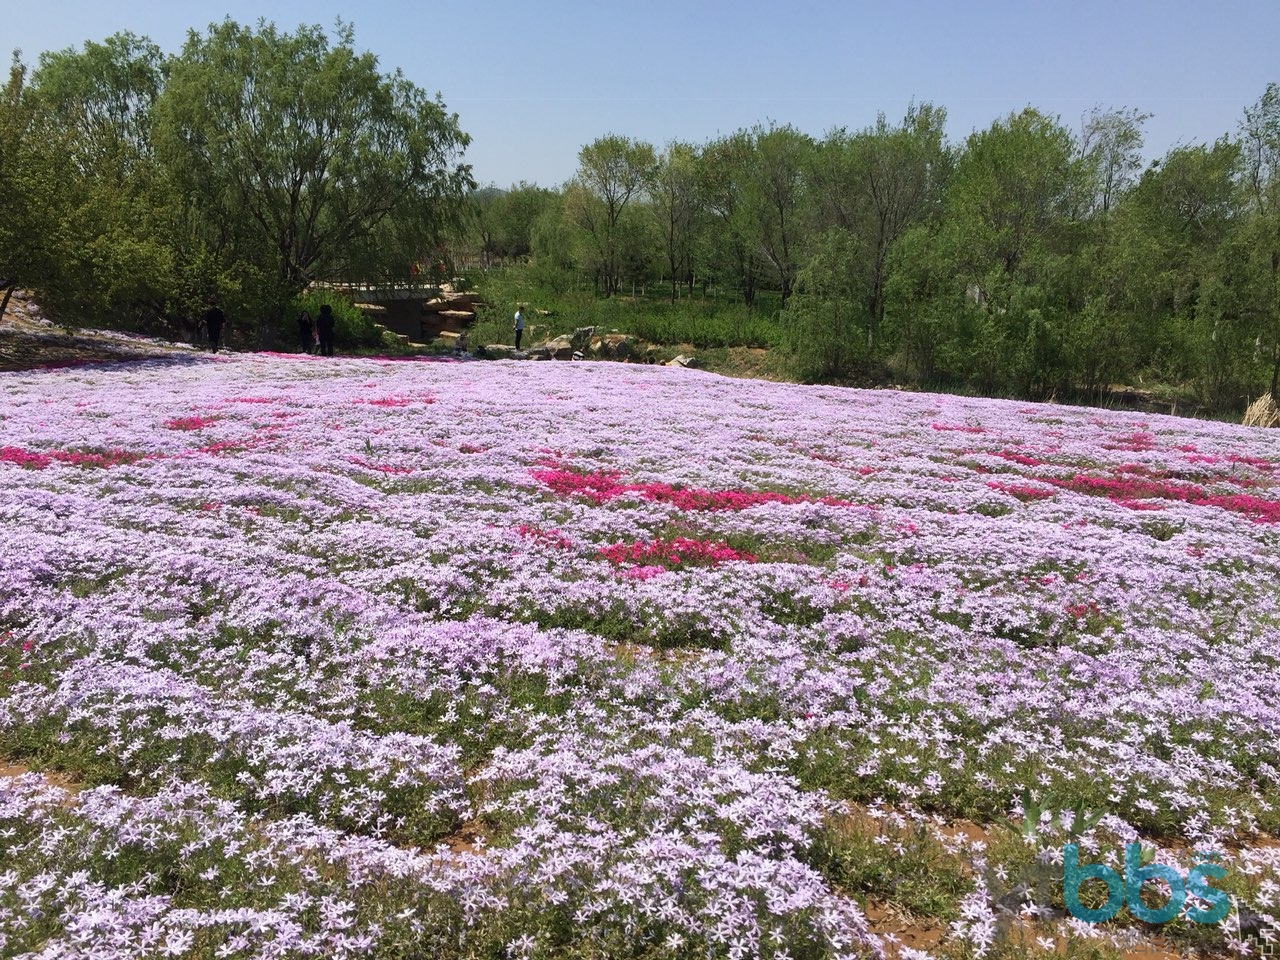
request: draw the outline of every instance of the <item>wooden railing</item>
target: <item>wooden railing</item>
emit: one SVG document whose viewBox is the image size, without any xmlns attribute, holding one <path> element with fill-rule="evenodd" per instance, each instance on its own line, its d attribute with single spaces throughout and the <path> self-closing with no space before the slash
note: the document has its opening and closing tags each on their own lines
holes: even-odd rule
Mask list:
<svg viewBox="0 0 1280 960">
<path fill-rule="evenodd" d="M 327 289 L 343 294 L 355 302 L 377 302 L 436 298 L 442 293 L 439 284 L 410 282 L 378 283 L 318 281 L 311 284 L 311 289 Z"/>
</svg>

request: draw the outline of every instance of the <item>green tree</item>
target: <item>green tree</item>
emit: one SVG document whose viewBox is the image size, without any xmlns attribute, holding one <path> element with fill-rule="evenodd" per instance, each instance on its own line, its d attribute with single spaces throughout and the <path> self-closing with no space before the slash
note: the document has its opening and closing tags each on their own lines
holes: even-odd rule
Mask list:
<svg viewBox="0 0 1280 960">
<path fill-rule="evenodd" d="M 610 296 L 618 292 L 621 284 L 628 238 L 624 229 L 623 215 L 629 203 L 642 192 L 656 163 L 653 145 L 618 135 L 607 135 L 580 149 L 578 172 L 566 196 L 567 206 L 576 224 L 584 231 L 593 251 L 592 266 L 604 296 Z"/>
<path fill-rule="evenodd" d="M 700 210 L 698 194 L 698 150 L 691 145 L 673 141 L 658 159 L 651 173 L 648 189 L 651 210 L 661 237 L 667 272 L 671 287 L 671 301 L 676 301 L 681 280 L 693 287 L 693 247 Z"/>
<path fill-rule="evenodd" d="M 695 243 L 695 257 L 702 262 L 704 273 L 729 282 L 736 287 L 748 307 L 753 306 L 761 271 L 757 226 L 747 202 L 748 185 L 754 149 L 752 138 L 745 130 L 709 142 L 702 150 L 698 164 L 698 186 L 699 206 L 704 211 L 705 227 L 700 233 L 701 243 Z"/>
<path fill-rule="evenodd" d="M 21 284 L 29 285 L 38 272 L 41 255 L 37 240 L 45 235 L 36 212 L 48 208 L 37 199 L 37 183 L 32 180 L 32 153 L 30 147 L 33 141 L 31 116 L 22 99 L 27 72 L 19 51 L 15 51 L 6 84 L 0 99 L 0 210 L 3 214 L 0 218 L 0 316 L 7 305 L 15 287 Z"/>
<path fill-rule="evenodd" d="M 993 267 L 1008 277 L 1016 277 L 1028 260 L 1055 249 L 1063 234 L 1063 226 L 1086 186 L 1085 169 L 1076 158 L 1073 137 L 1056 119 L 1029 108 L 970 136 L 961 155 L 947 195 L 947 215 L 961 233 L 968 252 L 964 255 L 971 279 L 984 278 Z"/>
<path fill-rule="evenodd" d="M 1141 362 L 1162 380 L 1195 382 L 1204 400 L 1214 406 L 1231 401 L 1239 393 L 1240 362 L 1253 340 L 1241 323 L 1229 284 L 1223 286 L 1222 266 L 1232 266 L 1224 247 L 1242 213 L 1242 193 L 1239 186 L 1240 145 L 1223 138 L 1211 146 L 1177 147 L 1151 166 L 1117 208 L 1115 226 L 1122 238 L 1124 285 L 1129 292 L 1131 307 L 1150 319 L 1133 334 L 1147 339 Z"/>
<path fill-rule="evenodd" d="M 896 301 L 887 308 L 895 332 L 909 337 L 919 365 L 932 369 L 944 382 L 957 382 L 987 392 L 1045 395 L 1063 384 L 1068 374 L 1068 335 L 1073 316 L 1082 305 L 1075 299 L 1075 260 L 1083 231 L 1071 215 L 1087 182 L 1071 136 L 1058 121 L 1029 108 L 968 137 L 947 185 L 942 214 L 935 229 L 922 224 L 912 232 L 910 247 L 920 262 L 919 268 L 893 257 L 894 269 L 907 269 L 907 276 L 891 285 Z M 924 317 L 939 341 L 921 354 Z"/>
<path fill-rule="evenodd" d="M 479 253 L 485 266 L 489 267 L 498 256 L 501 243 L 499 239 L 500 221 L 499 204 L 504 193 L 500 188 L 490 185 L 478 189 L 472 193 L 469 199 L 468 238 Z"/>
<path fill-rule="evenodd" d="M 6 110 L 22 131 L 16 152 L 22 172 L 17 210 L 25 210 L 27 235 L 19 240 L 16 255 L 25 261 L 28 284 L 36 288 L 49 314 L 68 324 L 90 321 L 107 326 L 146 324 L 166 313 L 173 285 L 173 256 L 166 232 L 166 209 L 172 197 L 152 154 L 149 134 L 153 109 L 163 85 L 165 60 L 154 43 L 121 33 L 104 42 L 42 55 L 28 85 L 23 86 L 20 67 L 13 72 Z"/>
<path fill-rule="evenodd" d="M 946 198 L 945 213 L 957 279 L 971 295 L 975 310 L 983 314 L 983 322 L 974 329 L 984 342 L 973 344 L 972 365 L 984 390 L 1011 390 L 1024 395 L 1036 395 L 1052 389 L 1063 379 L 1064 340 L 1073 307 L 1060 280 L 1069 274 L 1069 265 L 1060 262 L 1073 252 L 1080 238 L 1071 216 L 1087 186 L 1086 169 L 1077 156 L 1073 137 L 1057 120 L 1029 108 L 970 136 L 959 159 Z"/>
<path fill-rule="evenodd" d="M 490 186 L 478 190 L 472 195 L 473 227 L 478 247 L 487 265 L 495 259 L 510 259 L 528 256 L 531 252 L 534 225 L 556 198 L 555 191 L 522 182 L 505 190 Z"/>
<path fill-rule="evenodd" d="M 533 272 L 540 282 L 561 293 L 570 286 L 573 273 L 580 264 L 578 246 L 579 232 L 572 222 L 567 209 L 566 192 L 550 191 L 544 207 L 530 226 L 530 243 Z"/>
<path fill-rule="evenodd" d="M 1241 129 L 1241 143 L 1250 216 L 1242 251 L 1243 262 L 1249 269 L 1251 294 L 1247 310 L 1252 316 L 1258 332 L 1257 345 L 1269 368 L 1268 389 L 1274 399 L 1280 384 L 1280 85 L 1271 82 L 1256 104 L 1246 110 Z"/>
<path fill-rule="evenodd" d="M 807 196 L 808 174 L 814 147 L 812 139 L 789 126 L 764 128 L 757 127 L 752 132 L 753 147 L 744 197 L 751 218 L 761 260 L 769 266 L 779 286 L 784 305 L 791 293 L 799 266 L 801 239 L 805 234 L 804 206 Z"/>
<path fill-rule="evenodd" d="M 1131 108 L 1105 110 L 1096 106 L 1084 119 L 1078 141 L 1078 151 L 1089 177 L 1089 189 L 1080 196 L 1090 213 L 1106 215 L 1113 209 L 1120 196 L 1135 183 L 1142 166 L 1141 154 L 1144 141 L 1142 125 L 1151 115 Z"/>
<path fill-rule="evenodd" d="M 474 187 L 468 167 L 457 162 L 469 139 L 438 98 L 431 98 L 397 72 L 381 74 L 374 55 L 355 51 L 353 27 L 339 23 L 333 43 L 321 28 L 304 26 L 289 34 L 261 21 L 253 30 L 228 19 L 201 34 L 191 31 L 157 105 L 156 148 L 225 257 L 229 257 L 242 282 L 254 285 L 271 321 L 279 321 L 287 304 L 314 279 L 404 278 L 413 262 L 459 224 L 464 196 Z"/>
<path fill-rule="evenodd" d="M 862 279 L 862 298 L 866 307 L 868 348 L 876 350 L 885 309 L 884 296 L 890 249 L 911 225 L 937 216 L 952 158 L 945 142 L 945 111 L 929 104 L 910 107 L 901 124 L 892 128 L 881 114 L 874 126 L 851 135 L 843 129 L 833 131 L 819 144 L 811 177 L 820 222 L 844 228 L 857 238 L 861 255 L 851 266 Z"/>
<path fill-rule="evenodd" d="M 926 384 L 942 383 L 949 379 L 963 383 L 964 361 L 954 356 L 962 340 L 959 331 L 973 312 L 964 288 L 956 284 L 953 269 L 955 254 L 935 224 L 924 222 L 908 228 L 889 251 L 884 294 L 884 326 L 897 345 L 907 372 Z"/>
<path fill-rule="evenodd" d="M 852 233 L 842 227 L 831 227 L 817 238 L 812 254 L 798 273 L 794 292 L 782 309 L 781 318 L 792 350 L 797 356 L 802 374 L 807 378 L 824 379 L 847 376 L 855 363 L 866 360 L 870 354 L 867 338 L 867 309 L 859 269 L 863 256 L 862 245 Z"/>
<path fill-rule="evenodd" d="M 1105 110 L 1097 106 L 1085 116 L 1075 144 L 1085 180 L 1070 217 L 1079 229 L 1081 244 L 1064 269 L 1057 295 L 1072 303 L 1072 315 L 1065 324 L 1062 339 L 1062 377 L 1087 395 L 1098 397 L 1112 383 L 1129 379 L 1137 372 L 1143 342 L 1148 339 L 1154 315 L 1144 297 L 1136 296 L 1131 280 L 1134 254 L 1142 249 L 1142 237 L 1115 216 L 1136 181 L 1136 173 L 1141 169 L 1142 125 L 1149 115 L 1131 108 Z"/>
</svg>

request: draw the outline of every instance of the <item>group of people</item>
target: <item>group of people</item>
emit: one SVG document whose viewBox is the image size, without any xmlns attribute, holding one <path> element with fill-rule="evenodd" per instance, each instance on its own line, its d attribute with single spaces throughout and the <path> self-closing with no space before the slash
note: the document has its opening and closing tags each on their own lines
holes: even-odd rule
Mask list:
<svg viewBox="0 0 1280 960">
<path fill-rule="evenodd" d="M 314 322 L 308 310 L 303 310 L 297 319 L 302 352 L 325 356 L 334 356 L 333 346 L 335 319 L 330 304 L 323 304 Z"/>
<path fill-rule="evenodd" d="M 323 304 L 314 320 L 306 309 L 297 317 L 302 352 L 325 356 L 334 356 L 334 340 L 335 318 L 330 304 Z M 227 317 L 215 300 L 202 315 L 197 330 L 197 342 L 202 334 L 213 353 L 219 352 Z"/>
</svg>

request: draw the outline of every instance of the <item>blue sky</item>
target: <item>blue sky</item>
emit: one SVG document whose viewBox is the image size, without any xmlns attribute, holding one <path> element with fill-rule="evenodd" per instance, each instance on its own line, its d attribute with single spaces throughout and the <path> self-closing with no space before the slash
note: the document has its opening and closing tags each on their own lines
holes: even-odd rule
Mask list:
<svg viewBox="0 0 1280 960">
<path fill-rule="evenodd" d="M 80 45 L 124 30 L 149 37 L 168 52 L 178 52 L 188 30 L 228 17 L 249 25 L 263 18 L 286 30 L 303 23 L 331 27 L 338 17 L 354 25 L 357 47 L 375 52 L 385 72 L 399 67 L 418 86 L 440 96 L 474 140 L 466 155 L 479 183 L 558 185 L 575 174 L 580 147 L 612 132 L 662 145 L 674 139 L 699 143 L 757 124 L 789 124 L 817 137 L 839 126 L 858 130 L 882 113 L 899 120 L 913 98 L 946 107 L 953 142 L 1028 104 L 1055 115 L 1074 130 L 1090 107 L 1135 107 L 1153 115 L 1146 123 L 1147 157 L 1158 157 L 1177 144 L 1206 143 L 1236 131 L 1243 113 L 1280 74 L 1280 2 L 1274 0 L 1007 2 L 749 0 L 741 3 L 658 0 L 631 3 L 486 0 L 469 3 L 346 2 L 281 0 L 158 3 L 16 0 L 0 21 L 0 43 L 33 64 L 40 52 Z"/>
</svg>

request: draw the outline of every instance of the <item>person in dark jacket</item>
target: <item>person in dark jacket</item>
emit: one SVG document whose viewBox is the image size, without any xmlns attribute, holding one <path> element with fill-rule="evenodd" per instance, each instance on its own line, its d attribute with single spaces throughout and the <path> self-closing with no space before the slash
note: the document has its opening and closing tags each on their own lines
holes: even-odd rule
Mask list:
<svg viewBox="0 0 1280 960">
<path fill-rule="evenodd" d="M 211 351 L 217 353 L 220 347 L 221 336 L 226 320 L 225 315 L 218 305 L 216 300 L 204 313 L 202 318 L 209 341 Z"/>
<path fill-rule="evenodd" d="M 324 356 L 333 356 L 333 347 L 335 319 L 330 304 L 323 304 L 316 319 L 316 327 L 319 338 L 320 353 Z"/>
<path fill-rule="evenodd" d="M 302 352 L 308 354 L 312 352 L 314 340 L 314 324 L 309 311 L 303 310 L 298 318 L 298 324 L 301 347 Z"/>
</svg>

